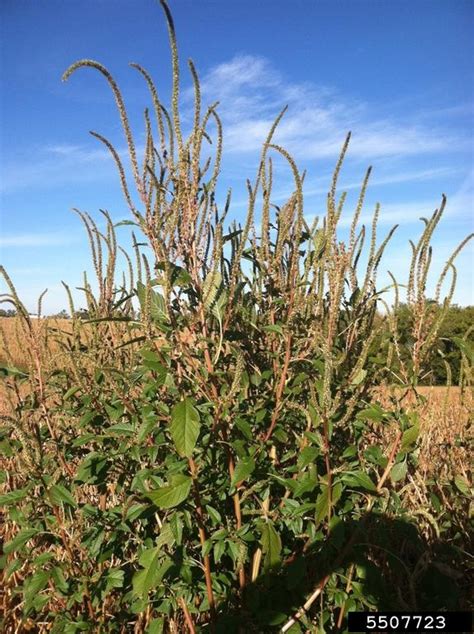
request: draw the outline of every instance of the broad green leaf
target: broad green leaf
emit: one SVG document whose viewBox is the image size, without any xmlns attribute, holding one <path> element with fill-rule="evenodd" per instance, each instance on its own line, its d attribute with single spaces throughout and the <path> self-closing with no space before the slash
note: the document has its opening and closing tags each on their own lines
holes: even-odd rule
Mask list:
<svg viewBox="0 0 474 634">
<path fill-rule="evenodd" d="M 68 590 L 69 585 L 65 578 L 62 570 L 60 566 L 55 566 L 51 571 L 51 576 L 54 582 L 55 587 L 61 591 L 61 592 L 66 593 Z"/>
<path fill-rule="evenodd" d="M 116 568 L 110 568 L 106 573 L 106 590 L 110 590 L 114 588 L 119 588 L 123 587 L 124 578 L 125 574 L 124 570 Z"/>
<path fill-rule="evenodd" d="M 323 485 L 320 493 L 317 498 L 315 508 L 315 521 L 318 523 L 322 522 L 324 518 L 328 516 L 329 512 L 329 489 L 327 485 Z M 331 493 L 331 503 L 333 507 L 337 503 L 341 496 L 343 489 L 341 482 L 337 482 L 332 486 Z"/>
<path fill-rule="evenodd" d="M 162 559 L 161 548 L 153 548 L 143 551 L 140 557 L 139 562 L 143 569 L 135 573 L 132 579 L 133 594 L 142 598 L 145 598 L 150 590 L 154 589 L 159 584 L 166 573 L 173 564 L 173 562 L 170 558 Z"/>
<path fill-rule="evenodd" d="M 146 494 L 150 498 L 154 504 L 160 508 L 171 508 L 177 506 L 187 498 L 190 492 L 192 481 L 190 477 L 182 475 L 176 475 L 170 485 L 159 488 Z"/>
<path fill-rule="evenodd" d="M 171 518 L 169 523 L 170 527 L 170 531 L 172 536 L 172 543 L 176 542 L 178 546 L 181 546 L 184 526 L 183 522 L 181 518 L 181 513 L 175 512 Z"/>
<path fill-rule="evenodd" d="M 146 630 L 145 634 L 163 634 L 164 624 L 164 619 L 162 618 L 154 618 L 149 624 Z"/>
<path fill-rule="evenodd" d="M 400 451 L 406 451 L 409 447 L 415 443 L 418 437 L 419 433 L 419 425 L 414 425 L 406 430 L 403 434 L 400 449 Z"/>
<path fill-rule="evenodd" d="M 164 546 L 169 546 L 173 545 L 176 540 L 171 523 L 166 522 L 162 526 L 160 532 L 156 540 L 156 547 L 161 548 Z M 173 516 L 176 517 L 176 514 Z"/>
<path fill-rule="evenodd" d="M 323 522 L 324 518 L 328 516 L 329 506 L 329 490 L 327 486 L 323 486 L 320 493 L 316 499 L 315 520 L 318 523 Z"/>
<path fill-rule="evenodd" d="M 226 543 L 224 540 L 220 540 L 216 542 L 215 543 L 213 549 L 213 555 L 214 561 L 218 563 L 221 559 L 225 551 L 226 547 Z"/>
<path fill-rule="evenodd" d="M 452 341 L 455 342 L 461 351 L 468 359 L 470 364 L 473 365 L 474 363 L 474 347 L 470 341 L 459 337 L 451 337 Z"/>
<path fill-rule="evenodd" d="M 170 427 L 170 432 L 176 448 L 180 456 L 191 457 L 199 435 L 200 427 L 200 418 L 198 410 L 194 406 L 194 401 L 189 398 L 185 398 L 172 409 L 171 415 L 172 421 Z"/>
<path fill-rule="evenodd" d="M 76 507 L 77 505 L 76 501 L 70 491 L 64 486 L 60 484 L 57 484 L 52 486 L 49 492 L 50 498 L 52 503 L 56 505 L 63 503 Z"/>
<path fill-rule="evenodd" d="M 135 429 L 134 425 L 129 423 L 122 422 L 113 425 L 109 427 L 105 430 L 104 435 L 107 436 L 114 435 L 131 436 L 135 433 Z"/>
<path fill-rule="evenodd" d="M 471 493 L 469 485 L 467 481 L 461 476 L 457 475 L 456 477 L 455 475 L 454 481 L 455 485 L 459 491 L 465 495 L 470 496 Z"/>
<path fill-rule="evenodd" d="M 263 524 L 262 533 L 262 549 L 265 556 L 264 563 L 264 568 L 266 572 L 277 566 L 280 562 L 280 556 L 282 548 L 281 539 L 274 526 L 270 521 Z"/>
<path fill-rule="evenodd" d="M 252 440 L 253 436 L 252 431 L 252 429 L 250 425 L 245 419 L 238 417 L 235 421 L 235 426 L 240 430 L 247 440 Z"/>
<path fill-rule="evenodd" d="M 377 489 L 376 486 L 371 479 L 367 474 L 361 471 L 355 471 L 353 472 L 345 472 L 342 477 L 345 482 L 351 486 L 364 489 L 371 492 L 376 492 Z"/>
<path fill-rule="evenodd" d="M 140 356 L 143 358 L 143 365 L 147 368 L 153 370 L 158 376 L 158 380 L 161 384 L 163 383 L 167 373 L 167 368 L 163 364 L 162 360 L 155 351 L 150 350 L 146 348 L 144 348 L 139 351 Z"/>
<path fill-rule="evenodd" d="M 318 482 L 318 478 L 316 474 L 309 472 L 304 472 L 296 481 L 297 485 L 294 489 L 294 496 L 297 498 L 305 494 L 305 493 L 312 492 L 316 486 Z"/>
<path fill-rule="evenodd" d="M 123 414 L 124 410 L 123 405 L 120 404 L 118 407 L 114 407 L 114 406 L 108 403 L 105 403 L 105 409 L 111 421 L 115 421 L 119 419 Z"/>
<path fill-rule="evenodd" d="M 267 325 L 262 328 L 263 331 L 268 332 L 275 332 L 280 335 L 284 335 L 283 330 L 281 325 L 277 324 L 270 324 L 272 325 Z"/>
<path fill-rule="evenodd" d="M 383 420 L 385 412 L 379 405 L 374 404 L 370 407 L 363 410 L 356 415 L 356 418 L 360 420 L 373 420 L 379 422 Z"/>
<path fill-rule="evenodd" d="M 179 287 L 189 285 L 192 281 L 191 275 L 183 268 L 179 266 L 172 262 L 168 262 L 168 267 L 165 262 L 161 261 L 161 262 L 156 263 L 155 268 L 158 270 L 163 271 L 170 270 L 170 278 L 171 286 L 177 286 Z M 155 281 L 159 284 L 164 285 L 165 280 L 165 276 L 161 276 Z"/>
<path fill-rule="evenodd" d="M 50 576 L 50 571 L 39 571 L 24 581 L 23 592 L 25 601 L 28 605 L 36 596 L 36 595 L 44 589 L 48 583 Z"/>
<path fill-rule="evenodd" d="M 241 482 L 247 479 L 250 474 L 254 471 L 255 467 L 255 460 L 250 457 L 237 461 L 231 483 L 231 487 L 237 486 L 237 483 Z"/>
<path fill-rule="evenodd" d="M 212 308 L 212 313 L 220 323 L 221 322 L 224 314 L 224 310 L 227 303 L 227 295 L 225 291 L 221 290 Z"/>
<path fill-rule="evenodd" d="M 315 447 L 305 447 L 301 452 L 298 457 L 298 466 L 301 470 L 309 464 L 313 463 L 320 452 L 319 448 Z"/>
<path fill-rule="evenodd" d="M 319 426 L 321 422 L 321 417 L 317 410 L 312 403 L 308 403 L 308 412 L 309 412 L 312 424 L 315 428 Z"/>
<path fill-rule="evenodd" d="M 393 466 L 390 472 L 390 477 L 393 482 L 397 482 L 404 479 L 407 473 L 407 465 L 405 461 L 397 463 Z"/>
<path fill-rule="evenodd" d="M 4 494 L 0 495 L 0 506 L 7 506 L 15 504 L 24 499 L 28 494 L 29 490 L 27 487 L 22 489 L 17 489 Z"/>
<path fill-rule="evenodd" d="M 351 385 L 356 385 L 356 386 L 363 382 L 367 375 L 367 370 L 363 369 L 360 369 L 353 378 L 351 382 Z"/>
<path fill-rule="evenodd" d="M 104 481 L 108 468 L 106 457 L 102 454 L 98 452 L 90 452 L 85 458 L 78 468 L 75 478 L 76 481 L 85 483 L 96 484 Z"/>
<path fill-rule="evenodd" d="M 148 504 L 142 504 L 138 503 L 134 504 L 127 510 L 126 519 L 130 521 L 133 521 L 137 519 L 150 508 Z"/>
<path fill-rule="evenodd" d="M 33 537 L 41 531 L 35 528 L 28 528 L 22 530 L 10 541 L 5 543 L 3 548 L 4 554 L 9 554 L 17 551 L 23 546 Z"/>
<path fill-rule="evenodd" d="M 216 525 L 223 521 L 220 513 L 213 507 L 209 505 L 206 505 L 206 509 L 209 516 Z"/>
<path fill-rule="evenodd" d="M 149 313 L 152 320 L 158 323 L 163 323 L 168 321 L 165 300 L 161 294 L 149 288 L 148 290 L 149 296 Z M 137 282 L 137 294 L 140 304 L 141 311 L 144 312 L 147 300 L 147 287 L 141 282 Z"/>
</svg>

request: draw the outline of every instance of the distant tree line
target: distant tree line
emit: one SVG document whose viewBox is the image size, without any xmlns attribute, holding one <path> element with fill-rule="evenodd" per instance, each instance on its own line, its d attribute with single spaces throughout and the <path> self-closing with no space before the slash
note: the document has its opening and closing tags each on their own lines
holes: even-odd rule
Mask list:
<svg viewBox="0 0 474 634">
<path fill-rule="evenodd" d="M 430 354 L 423 367 L 423 384 L 445 385 L 449 379 L 446 365 L 450 367 L 452 384 L 458 384 L 460 379 L 460 372 L 462 357 L 461 348 L 465 354 L 471 355 L 474 348 L 474 306 L 463 307 L 453 304 L 448 310 L 447 314 L 441 326 L 435 343 Z M 402 355 L 408 364 L 409 351 L 413 343 L 407 334 L 411 332 L 410 323 L 414 319 L 408 306 L 402 304 L 398 311 L 398 322 Z M 441 306 L 436 309 L 441 310 Z"/>
<path fill-rule="evenodd" d="M 56 313 L 48 315 L 49 318 L 58 319 L 70 319 L 70 314 L 64 309 Z M 0 309 L 0 317 L 6 317 L 8 318 L 16 316 L 16 311 L 12 309 Z M 74 317 L 79 317 L 83 319 L 89 319 L 89 312 L 85 309 L 80 309 L 74 313 Z"/>
<path fill-rule="evenodd" d="M 453 384 L 459 384 L 460 379 L 463 354 L 472 359 L 474 347 L 474 306 L 463 306 L 451 305 L 439 330 L 431 352 L 424 362 L 419 375 L 420 385 L 446 385 L 449 381 Z M 398 328 L 401 363 L 398 359 L 394 358 L 391 368 L 393 372 L 393 380 L 395 384 L 401 375 L 400 368 L 402 362 L 410 370 L 412 350 L 415 342 L 412 338 L 414 319 L 413 311 L 405 304 L 401 304 L 397 310 L 396 317 Z M 380 354 L 380 350 L 392 339 L 387 323 L 387 331 L 373 341 L 371 355 L 375 360 Z M 441 306 L 437 306 L 434 315 L 442 310 Z"/>
</svg>

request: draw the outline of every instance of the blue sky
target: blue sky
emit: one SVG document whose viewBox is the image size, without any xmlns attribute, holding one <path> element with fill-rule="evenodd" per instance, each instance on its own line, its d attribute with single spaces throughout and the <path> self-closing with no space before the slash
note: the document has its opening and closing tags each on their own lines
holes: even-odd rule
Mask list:
<svg viewBox="0 0 474 634">
<path fill-rule="evenodd" d="M 219 99 L 224 126 L 224 160 L 221 182 L 222 192 L 231 185 L 234 193 L 230 216 L 241 219 L 245 209 L 245 178 L 254 178 L 261 144 L 274 117 L 286 103 L 290 107 L 274 140 L 290 150 L 300 167 L 306 169 L 305 207 L 308 218 L 322 213 L 332 170 L 348 129 L 354 135 L 339 184 L 349 191 L 346 225 L 367 165 L 374 168 L 363 219 L 369 220 L 376 200 L 382 204 L 380 234 L 397 222 L 400 226 L 380 270 L 391 269 L 403 283 L 410 254 L 408 239 L 418 236 L 422 225 L 418 218 L 432 213 L 446 192 L 449 204 L 435 239 L 433 279 L 459 241 L 473 229 L 474 171 L 474 3 L 470 0 L 234 0 L 170 0 L 178 35 L 183 74 L 182 108 L 185 119 L 190 117 L 191 97 L 185 59 L 192 56 L 202 80 L 205 103 Z M 127 63 L 139 62 L 154 76 L 162 99 L 168 104 L 170 88 L 169 48 L 165 23 L 158 3 L 153 0 L 3 0 L 1 10 L 1 100 L 0 261 L 6 266 L 28 308 L 33 310 L 37 296 L 46 287 L 45 312 L 55 312 L 68 305 L 60 281 L 80 287 L 82 270 L 88 267 L 88 246 L 79 219 L 70 209 L 76 207 L 98 217 L 100 208 L 108 210 L 116 221 L 129 217 L 111 159 L 88 131 L 93 129 L 109 137 L 120 150 L 125 145 L 113 99 L 105 80 L 91 69 L 82 69 L 65 84 L 59 79 L 70 63 L 86 56 L 107 65 L 122 89 L 139 146 L 143 141 L 143 108 L 150 103 L 143 80 Z M 472 247 L 458 257 L 459 279 L 455 302 L 474 304 Z M 278 168 L 274 202 L 282 202 L 292 189 L 288 171 Z M 127 226 L 118 233 L 125 246 L 129 243 Z"/>
</svg>

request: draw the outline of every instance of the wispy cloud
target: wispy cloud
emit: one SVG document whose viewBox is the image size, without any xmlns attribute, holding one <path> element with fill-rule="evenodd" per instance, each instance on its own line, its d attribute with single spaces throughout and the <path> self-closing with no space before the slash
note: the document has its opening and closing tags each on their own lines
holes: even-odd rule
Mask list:
<svg viewBox="0 0 474 634">
<path fill-rule="evenodd" d="M 202 79 L 202 94 L 207 101 L 221 100 L 219 109 L 225 124 L 225 144 L 227 151 L 235 153 L 253 152 L 259 149 L 277 113 L 287 103 L 289 108 L 277 131 L 275 138 L 277 142 L 283 144 L 300 159 L 310 159 L 334 157 L 338 154 L 346 131 L 354 130 L 350 156 L 363 159 L 390 156 L 410 156 L 469 149 L 469 141 L 453 131 L 427 123 L 421 123 L 408 113 L 404 118 L 378 115 L 367 103 L 346 98 L 334 89 L 318 86 L 309 82 L 303 83 L 292 82 L 280 73 L 265 58 L 242 54 L 213 68 Z M 186 95 L 190 101 L 193 93 L 190 89 Z"/>
<path fill-rule="evenodd" d="M 77 162 L 87 163 L 107 160 L 110 156 L 109 152 L 105 149 L 100 147 L 97 148 L 81 145 L 68 144 L 64 143 L 62 144 L 58 144 L 46 146 L 44 149 L 45 153 L 58 156 L 65 158 L 70 158 Z"/>
<path fill-rule="evenodd" d="M 2 178 L 0 184 L 0 190 L 5 193 L 30 187 L 53 188 L 63 184 L 76 183 L 101 182 L 116 177 L 116 171 L 113 159 L 108 150 L 97 142 L 88 144 L 80 145 L 64 143 L 53 144 L 40 147 L 30 148 L 28 152 L 4 162 L 2 169 Z M 127 165 L 127 151 L 121 147 L 116 147 L 118 153 Z M 144 150 L 141 146 L 136 149 L 139 155 Z"/>
<path fill-rule="evenodd" d="M 0 236 L 0 248 L 38 247 L 55 246 L 64 246 L 73 242 L 74 242 L 74 238 L 69 235 L 57 233 L 23 233 L 25 234 L 7 235 Z"/>
</svg>

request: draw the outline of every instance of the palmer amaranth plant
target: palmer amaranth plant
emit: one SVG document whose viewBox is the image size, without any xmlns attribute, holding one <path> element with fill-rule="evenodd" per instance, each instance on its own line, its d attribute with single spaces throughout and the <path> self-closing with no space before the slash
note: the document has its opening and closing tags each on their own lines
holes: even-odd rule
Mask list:
<svg viewBox="0 0 474 634">
<path fill-rule="evenodd" d="M 267 135 L 255 181 L 249 183 L 246 223 L 224 226 L 231 199 L 219 210 L 215 196 L 222 154 L 222 127 L 215 103 L 203 111 L 196 68 L 189 62 L 195 93 L 194 126 L 186 139 L 180 125 L 178 55 L 172 18 L 165 1 L 161 0 L 169 29 L 173 75 L 171 113 L 164 108 L 149 73 L 132 63 L 149 86 L 154 116 L 145 109 L 145 157 L 141 165 L 120 90 L 107 69 L 93 60 L 76 61 L 64 74 L 64 81 L 84 66 L 98 70 L 105 77 L 115 97 L 128 148 L 132 176 L 113 144 L 99 133 L 92 133 L 111 152 L 133 220 L 136 263 L 117 247 L 114 225 L 106 212 L 104 232 L 87 213 L 79 212 L 89 237 L 98 291 L 84 278 L 87 319 L 77 315 L 69 289 L 71 329 L 33 323 L 3 268 L 11 302 L 19 314 L 19 334 L 30 357 L 29 368 L 3 367 L 11 410 L 3 419 L 4 590 L 3 595 L 3 631 L 76 632 L 268 632 L 345 631 L 348 611 L 360 609 L 450 609 L 463 607 L 463 585 L 454 569 L 462 564 L 469 489 L 465 474 L 456 474 L 457 495 L 449 482 L 425 482 L 427 507 L 415 509 L 406 492 L 416 473 L 419 426 L 416 407 L 403 408 L 403 395 L 415 389 L 422 360 L 429 351 L 452 297 L 455 282 L 454 251 L 439 280 L 437 300 L 445 277 L 452 274 L 452 283 L 440 311 L 426 298 L 425 289 L 432 256 L 430 241 L 445 207 L 444 197 L 413 249 L 407 301 L 414 314 L 409 364 L 397 330 L 398 286 L 394 279 L 395 307 L 389 308 L 376 284 L 377 271 L 393 230 L 381 241 L 377 238 L 378 205 L 368 236 L 359 222 L 370 171 L 363 183 L 346 243 L 337 238 L 346 195 L 337 193 L 338 174 L 350 140 L 347 136 L 328 194 L 326 217 L 308 226 L 304 216 L 302 176 L 289 152 L 272 142 L 282 111 Z M 295 190 L 284 205 L 272 212 L 273 158 L 277 154 L 287 162 Z M 405 385 L 383 407 L 374 395 L 376 385 L 394 382 L 393 367 Z M 118 257 L 126 257 L 128 272 L 120 282 L 114 281 Z M 212 124 L 218 132 L 211 159 L 202 159 L 212 142 L 207 129 Z M 134 203 L 131 178 L 140 200 Z"/>
</svg>

